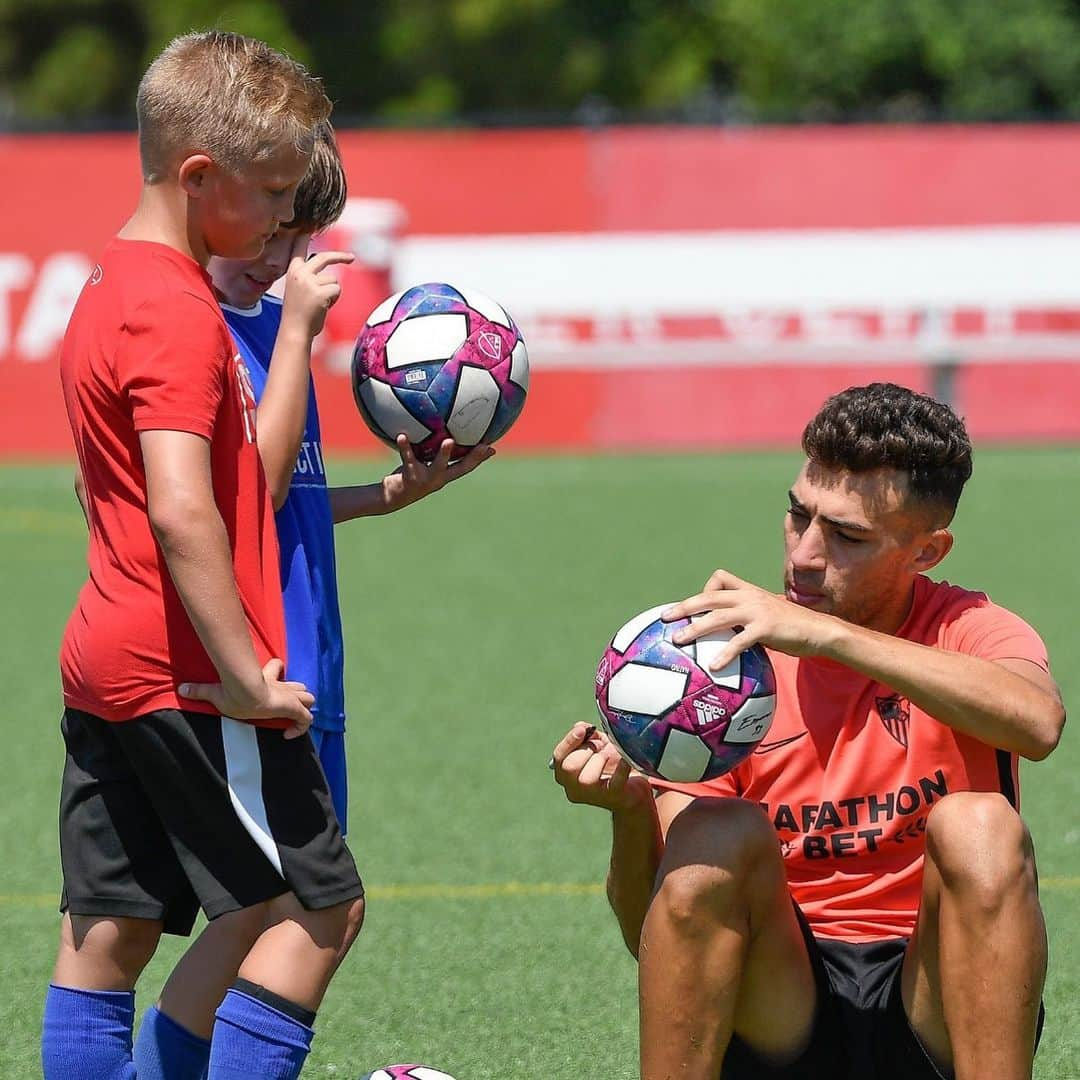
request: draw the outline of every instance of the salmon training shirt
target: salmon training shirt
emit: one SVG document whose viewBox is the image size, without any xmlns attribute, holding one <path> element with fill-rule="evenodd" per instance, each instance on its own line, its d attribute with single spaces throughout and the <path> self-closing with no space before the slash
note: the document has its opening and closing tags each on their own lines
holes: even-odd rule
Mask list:
<svg viewBox="0 0 1080 1080">
<path fill-rule="evenodd" d="M 737 796 L 760 804 L 777 832 L 791 893 L 818 937 L 860 942 L 911 936 L 920 902 L 927 816 L 935 803 L 949 793 L 961 791 L 1000 792 L 1019 811 L 1018 755 L 989 745 L 942 724 L 890 688 L 836 662 L 818 658 L 796 658 L 769 649 L 777 680 L 776 712 L 769 733 L 744 762 L 716 780 L 697 784 L 654 782 L 654 786 L 700 796 Z M 1047 649 L 1037 633 L 1017 615 L 992 603 L 986 595 L 918 576 L 911 611 L 895 637 L 987 660 L 1022 659 L 1049 671 Z"/>
</svg>

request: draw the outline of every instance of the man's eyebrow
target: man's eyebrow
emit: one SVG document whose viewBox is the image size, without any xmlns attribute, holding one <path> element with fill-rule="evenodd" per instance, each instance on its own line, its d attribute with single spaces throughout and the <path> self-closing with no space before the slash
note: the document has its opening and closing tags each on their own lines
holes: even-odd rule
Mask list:
<svg viewBox="0 0 1080 1080">
<path fill-rule="evenodd" d="M 873 533 L 872 527 L 862 524 L 834 518 L 824 515 L 819 515 L 821 519 L 836 529 L 861 533 Z M 793 491 L 789 491 L 788 496 L 792 509 L 798 510 L 808 514 L 806 507 L 797 498 Z"/>
</svg>

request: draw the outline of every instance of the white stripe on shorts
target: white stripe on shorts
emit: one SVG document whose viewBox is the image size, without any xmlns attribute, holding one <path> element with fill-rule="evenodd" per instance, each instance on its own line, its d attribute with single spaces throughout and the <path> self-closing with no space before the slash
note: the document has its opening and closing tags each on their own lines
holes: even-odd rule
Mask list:
<svg viewBox="0 0 1080 1080">
<path fill-rule="evenodd" d="M 279 852 L 269 828 L 262 791 L 262 774 L 256 727 L 223 715 L 221 721 L 228 785 L 231 802 L 241 822 L 279 874 L 283 875 Z"/>
</svg>

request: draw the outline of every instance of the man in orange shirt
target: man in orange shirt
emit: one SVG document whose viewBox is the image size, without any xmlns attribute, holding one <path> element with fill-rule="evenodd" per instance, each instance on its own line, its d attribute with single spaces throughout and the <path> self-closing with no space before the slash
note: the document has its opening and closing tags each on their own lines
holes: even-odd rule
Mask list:
<svg viewBox="0 0 1080 1080">
<path fill-rule="evenodd" d="M 769 650 L 777 675 L 777 713 L 767 739 L 744 763 L 714 782 L 694 785 L 651 783 L 630 769 L 605 737 L 578 723 L 554 749 L 556 776 L 569 800 L 607 808 L 614 826 L 608 894 L 628 946 L 639 959 L 641 1077 L 716 1080 L 850 1078 L 994 1080 L 1030 1079 L 1041 1011 L 1047 945 L 1030 836 L 1018 812 L 1017 756 L 1042 760 L 1056 747 L 1064 722 L 1063 704 L 1036 631 L 985 596 L 924 577 L 947 555 L 954 541 L 948 527 L 971 468 L 971 447 L 963 424 L 948 407 L 899 386 L 873 383 L 831 397 L 803 433 L 804 464 L 791 490 L 785 530 L 784 595 L 777 596 L 718 569 L 700 593 L 664 612 L 667 619 L 707 613 L 682 632 L 681 644 L 722 628 L 741 628 L 712 666 L 720 669 L 740 650 L 762 642 Z"/>
</svg>

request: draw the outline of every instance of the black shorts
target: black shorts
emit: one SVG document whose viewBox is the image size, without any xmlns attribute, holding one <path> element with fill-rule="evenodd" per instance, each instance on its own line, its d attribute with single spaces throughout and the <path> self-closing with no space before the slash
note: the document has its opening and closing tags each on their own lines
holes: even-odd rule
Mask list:
<svg viewBox="0 0 1080 1080">
<path fill-rule="evenodd" d="M 61 724 L 67 752 L 61 791 L 60 840 L 64 887 L 61 909 L 75 915 L 132 917 L 161 920 L 167 933 L 189 934 L 200 905 L 210 919 L 292 891 L 306 909 L 324 908 L 363 895 L 363 887 L 341 833 L 323 772 L 309 736 L 286 740 L 281 732 L 214 715 L 165 709 L 117 724 L 75 709 L 66 709 Z"/>
<path fill-rule="evenodd" d="M 797 1061 L 785 1067 L 774 1067 L 761 1060 L 737 1035 L 732 1037 L 719 1080 L 927 1080 L 944 1080 L 944 1075 L 934 1064 L 911 1027 L 902 1003 L 901 974 L 908 938 L 859 943 L 814 938 L 799 908 L 795 907 L 812 963 L 818 994 L 818 1006 L 810 1045 Z M 1044 1015 L 1040 1006 L 1039 1035 Z"/>
</svg>

